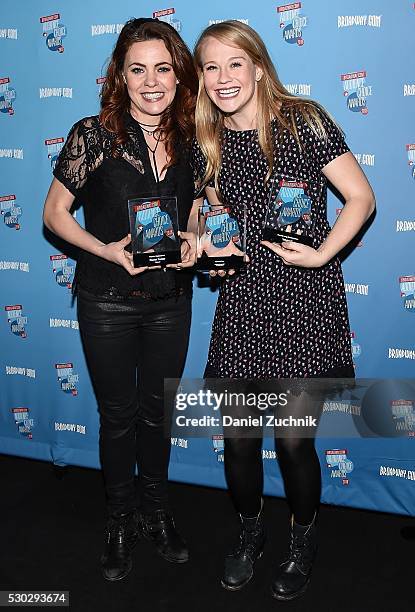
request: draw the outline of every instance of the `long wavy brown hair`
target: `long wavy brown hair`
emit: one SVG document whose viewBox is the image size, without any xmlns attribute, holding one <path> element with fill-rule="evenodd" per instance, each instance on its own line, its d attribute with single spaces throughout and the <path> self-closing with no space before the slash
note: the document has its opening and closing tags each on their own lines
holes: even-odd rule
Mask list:
<svg viewBox="0 0 415 612">
<path fill-rule="evenodd" d="M 179 81 L 174 100 L 164 112 L 161 117 L 160 126 L 160 132 L 164 141 L 169 162 L 166 166 L 174 165 L 177 161 L 178 152 L 177 143 L 190 144 L 194 134 L 194 114 L 198 85 L 198 80 L 190 51 L 176 30 L 170 24 L 155 19 L 145 18 L 130 19 L 122 29 L 110 59 L 104 84 L 101 93 L 101 104 L 100 121 L 105 128 L 116 135 L 112 151 L 115 156 L 119 155 L 119 147 L 127 141 L 128 137 L 124 123 L 123 117 L 130 107 L 130 100 L 127 89 L 122 76 L 125 57 L 129 49 L 134 43 L 152 40 L 162 40 L 171 56 L 174 73 Z"/>
</svg>

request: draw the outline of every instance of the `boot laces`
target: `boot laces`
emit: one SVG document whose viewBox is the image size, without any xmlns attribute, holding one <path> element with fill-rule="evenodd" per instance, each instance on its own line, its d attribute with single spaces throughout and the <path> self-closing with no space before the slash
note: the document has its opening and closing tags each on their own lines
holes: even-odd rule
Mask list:
<svg viewBox="0 0 415 612">
<path fill-rule="evenodd" d="M 234 553 L 235 555 L 248 554 L 252 554 L 255 550 L 255 540 L 259 533 L 257 526 L 254 530 L 247 530 L 243 528 L 242 529 L 239 535 L 239 541 L 235 549 Z"/>
<path fill-rule="evenodd" d="M 298 535 L 291 533 L 290 549 L 286 560 L 284 564 L 288 563 L 293 562 L 301 566 L 305 564 L 306 566 L 308 559 L 308 538 L 306 533 L 302 535 Z"/>
<path fill-rule="evenodd" d="M 301 562 L 304 550 L 306 546 L 306 538 L 296 537 L 292 533 L 291 537 L 290 548 L 288 559 L 288 561 Z"/>
</svg>

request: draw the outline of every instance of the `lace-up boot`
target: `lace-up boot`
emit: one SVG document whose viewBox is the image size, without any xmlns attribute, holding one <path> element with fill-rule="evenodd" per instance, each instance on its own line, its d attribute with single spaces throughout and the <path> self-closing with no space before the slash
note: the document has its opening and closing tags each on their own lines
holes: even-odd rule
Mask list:
<svg viewBox="0 0 415 612">
<path fill-rule="evenodd" d="M 262 556 L 265 539 L 261 503 L 261 510 L 257 516 L 251 518 L 240 515 L 241 527 L 238 544 L 231 553 L 226 556 L 224 573 L 221 582 L 222 586 L 226 589 L 234 591 L 241 589 L 253 578 L 255 561 Z"/>
<path fill-rule="evenodd" d="M 280 566 L 271 587 L 273 597 L 280 600 L 291 600 L 301 595 L 305 592 L 310 581 L 311 572 L 317 549 L 316 526 L 316 513 L 311 524 L 302 526 L 294 522 L 294 518 L 291 519 L 291 537 L 289 554 L 287 558 Z"/>
</svg>

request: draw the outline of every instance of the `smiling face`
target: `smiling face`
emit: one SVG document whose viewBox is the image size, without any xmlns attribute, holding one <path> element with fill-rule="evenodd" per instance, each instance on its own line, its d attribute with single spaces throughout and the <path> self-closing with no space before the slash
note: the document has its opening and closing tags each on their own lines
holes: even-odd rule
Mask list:
<svg viewBox="0 0 415 612">
<path fill-rule="evenodd" d="M 124 63 L 123 72 L 130 101 L 130 111 L 134 118 L 144 123 L 154 124 L 158 123 L 160 116 L 172 102 L 176 94 L 177 81 L 172 64 L 172 58 L 163 41 L 158 39 L 133 43 L 126 54 Z"/>
<path fill-rule="evenodd" d="M 204 85 L 207 94 L 211 100 L 218 108 L 240 124 L 245 124 L 248 128 L 254 125 L 257 112 L 257 83 L 262 75 L 262 70 L 254 64 L 245 51 L 225 44 L 209 35 L 203 42 L 201 52 L 201 57 Z"/>
</svg>

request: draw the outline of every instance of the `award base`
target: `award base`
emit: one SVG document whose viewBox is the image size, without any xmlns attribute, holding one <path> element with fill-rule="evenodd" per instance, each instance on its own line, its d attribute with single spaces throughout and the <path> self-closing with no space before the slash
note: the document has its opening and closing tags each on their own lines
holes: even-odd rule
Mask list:
<svg viewBox="0 0 415 612">
<path fill-rule="evenodd" d="M 313 245 L 313 241 L 311 237 L 304 234 L 297 234 L 293 232 L 288 232 L 282 229 L 266 227 L 263 231 L 263 239 L 270 242 L 281 243 L 285 240 L 303 244 L 312 247 Z"/>
<path fill-rule="evenodd" d="M 181 261 L 181 251 L 168 251 L 159 253 L 155 252 L 145 253 L 134 253 L 133 255 L 134 267 L 138 267 L 149 266 L 147 267 L 178 263 L 182 262 Z"/>
<path fill-rule="evenodd" d="M 231 269 L 239 269 L 245 266 L 244 256 L 232 255 L 223 257 L 219 257 L 202 255 L 201 257 L 197 259 L 196 268 L 201 271 L 206 271 L 220 269 L 228 270 Z"/>
</svg>

